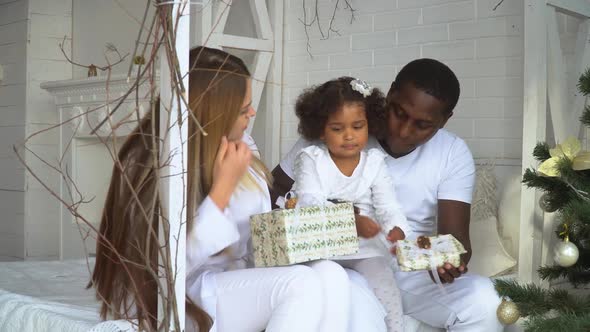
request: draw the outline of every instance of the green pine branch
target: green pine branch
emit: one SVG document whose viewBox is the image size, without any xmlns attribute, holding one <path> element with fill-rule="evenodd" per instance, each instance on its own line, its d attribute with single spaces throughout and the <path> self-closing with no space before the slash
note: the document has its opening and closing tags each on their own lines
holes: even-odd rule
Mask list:
<svg viewBox="0 0 590 332">
<path fill-rule="evenodd" d="M 584 110 L 580 118 L 580 122 L 585 125 L 585 126 L 590 127 L 590 105 L 586 105 Z"/>
<path fill-rule="evenodd" d="M 538 272 L 539 276 L 542 280 L 546 280 L 550 281 L 562 278 L 566 278 L 567 277 L 569 272 L 571 272 L 570 268 L 566 268 L 559 266 L 543 266 L 538 268 L 537 272 Z"/>
<path fill-rule="evenodd" d="M 523 182 L 527 187 L 540 189 L 547 193 L 549 205 L 555 209 L 560 209 L 569 202 L 572 200 L 572 190 L 562 181 L 556 177 L 550 177 L 542 176 L 533 169 L 528 168 L 523 175 Z"/>
<path fill-rule="evenodd" d="M 579 261 L 573 266 L 565 268 L 557 265 L 553 266 L 544 266 L 539 268 L 538 272 L 541 279 L 550 281 L 555 280 L 562 278 L 566 278 L 574 287 L 590 283 L 590 272 L 588 264 L 584 264 L 583 261 L 587 262 L 587 258 L 580 257 Z"/>
<path fill-rule="evenodd" d="M 514 280 L 503 280 L 499 279 L 495 281 L 495 288 L 500 296 L 507 296 L 517 305 L 522 317 L 526 317 L 530 315 L 540 315 L 545 313 L 553 307 L 546 302 L 546 291 L 534 284 L 520 284 Z"/>
<path fill-rule="evenodd" d="M 550 318 L 543 316 L 533 316 L 525 322 L 525 331 L 530 332 L 585 332 L 590 331 L 590 313 L 585 313 L 580 315 L 570 314 L 565 314 Z"/>
<path fill-rule="evenodd" d="M 590 227 L 590 204 L 585 201 L 577 199 L 571 201 L 565 206 L 561 212 L 562 216 L 561 220 L 568 221 L 573 221 L 578 222 L 586 226 L 586 227 Z"/>
<path fill-rule="evenodd" d="M 547 296 L 548 300 L 553 304 L 553 309 L 562 314 L 573 314 L 580 315 L 590 313 L 590 297 L 586 297 L 576 296 L 573 295 L 565 289 L 552 288 L 547 291 Z"/>
<path fill-rule="evenodd" d="M 521 284 L 513 280 L 495 280 L 495 287 L 499 295 L 508 297 L 517 305 L 522 317 L 543 315 L 553 310 L 563 314 L 581 314 L 590 312 L 590 297 L 580 298 L 582 297 L 573 296 L 565 290 L 561 289 L 544 289 L 537 285 L 533 284 Z"/>
<path fill-rule="evenodd" d="M 590 69 L 589 67 L 580 77 L 577 86 L 579 91 L 585 96 L 589 95 L 590 93 Z"/>
<path fill-rule="evenodd" d="M 532 188 L 536 188 L 541 189 L 545 191 L 551 191 L 558 187 L 562 187 L 566 191 L 568 190 L 567 186 L 556 178 L 542 176 L 533 169 L 530 168 L 525 170 L 525 174 L 523 176 L 523 182 L 527 187 Z"/>
<path fill-rule="evenodd" d="M 546 142 L 538 142 L 533 151 L 533 157 L 540 162 L 542 162 L 551 157 L 549 152 L 550 148 Z"/>
</svg>

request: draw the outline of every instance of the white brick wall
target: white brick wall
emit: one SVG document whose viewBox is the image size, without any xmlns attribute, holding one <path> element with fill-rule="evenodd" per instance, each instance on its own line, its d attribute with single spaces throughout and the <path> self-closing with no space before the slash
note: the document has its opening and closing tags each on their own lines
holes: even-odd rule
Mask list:
<svg viewBox="0 0 590 332">
<path fill-rule="evenodd" d="M 25 136 L 26 80 L 27 12 L 28 0 L 18 0 L 10 2 L 0 2 L 0 63 L 4 71 L 4 78 L 0 83 L 0 258 L 11 259 L 23 258 L 25 253 L 24 244 L 24 196 L 25 180 L 24 169 L 13 153 L 13 145 L 22 142 Z"/>
<path fill-rule="evenodd" d="M 387 91 L 398 70 L 409 61 L 422 57 L 436 58 L 448 64 L 459 77 L 462 92 L 459 104 L 447 128 L 465 138 L 477 159 L 495 159 L 497 163 L 519 164 L 522 153 L 523 38 L 523 0 L 505 1 L 494 11 L 497 0 L 368 0 L 351 2 L 358 20 L 349 23 L 350 13 L 343 9 L 338 10 L 335 28 L 340 31 L 340 36 L 333 35 L 329 40 L 322 40 L 316 25 L 309 30 L 312 58 L 307 55 L 304 28 L 298 19 L 303 19 L 302 0 L 293 0 L 286 3 L 284 63 L 287 69 L 284 79 L 285 96 L 282 108 L 281 153 L 286 153 L 297 137 L 297 120 L 293 113 L 295 99 L 304 87 L 344 75 L 358 76 Z M 320 21 L 327 24 L 335 1 L 320 0 Z M 562 22 L 564 30 L 575 31 L 572 23 Z M 309 21 L 311 9 L 307 8 Z"/>
</svg>

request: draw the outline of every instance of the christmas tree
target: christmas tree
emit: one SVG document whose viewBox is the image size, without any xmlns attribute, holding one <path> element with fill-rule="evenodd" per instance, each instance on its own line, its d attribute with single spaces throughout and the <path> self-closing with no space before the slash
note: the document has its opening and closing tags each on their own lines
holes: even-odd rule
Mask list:
<svg viewBox="0 0 590 332">
<path fill-rule="evenodd" d="M 579 294 L 576 288 L 590 283 L 590 151 L 582 151 L 580 141 L 572 137 L 551 149 L 547 143 L 538 143 L 533 152 L 533 156 L 541 163 L 537 169 L 526 169 L 522 182 L 529 187 L 540 189 L 544 192 L 539 203 L 544 212 L 556 212 L 559 223 L 555 232 L 559 240 L 554 250 L 554 266 L 541 266 L 538 270 L 541 279 L 549 281 L 564 278 L 573 285 L 574 290 L 552 288 L 546 289 L 534 284 L 520 284 L 514 281 L 506 280 L 496 280 L 496 288 L 500 296 L 507 297 L 513 302 L 503 302 L 498 309 L 498 318 L 505 323 L 513 323 L 519 316 L 528 317 L 525 326 L 526 331 L 590 331 L 590 296 Z M 579 78 L 578 87 L 579 91 L 586 96 L 590 95 L 590 69 Z M 590 127 L 590 105 L 586 107 L 580 120 L 585 127 Z"/>
</svg>

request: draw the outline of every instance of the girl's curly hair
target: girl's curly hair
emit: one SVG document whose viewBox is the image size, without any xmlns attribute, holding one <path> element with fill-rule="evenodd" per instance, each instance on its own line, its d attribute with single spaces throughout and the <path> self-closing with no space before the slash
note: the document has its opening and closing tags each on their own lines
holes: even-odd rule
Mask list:
<svg viewBox="0 0 590 332">
<path fill-rule="evenodd" d="M 329 115 L 339 110 L 344 104 L 351 103 L 359 103 L 364 105 L 368 124 L 369 133 L 379 139 L 385 137 L 387 120 L 387 116 L 385 108 L 385 98 L 383 93 L 377 88 L 373 88 L 371 94 L 365 97 L 359 92 L 352 89 L 350 82 L 355 79 L 351 77 L 341 77 L 307 89 L 299 96 L 296 102 L 295 111 L 299 121 L 298 131 L 301 136 L 308 140 L 316 140 L 321 137 L 324 131 Z"/>
</svg>

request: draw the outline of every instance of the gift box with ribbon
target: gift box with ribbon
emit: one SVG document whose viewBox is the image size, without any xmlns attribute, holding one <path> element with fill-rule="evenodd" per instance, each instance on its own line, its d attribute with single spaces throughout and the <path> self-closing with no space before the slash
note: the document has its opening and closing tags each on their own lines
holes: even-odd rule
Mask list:
<svg viewBox="0 0 590 332">
<path fill-rule="evenodd" d="M 250 220 L 255 267 L 263 267 L 289 265 L 308 261 L 352 254 L 358 252 L 358 239 L 356 230 L 353 206 L 350 202 L 323 206 L 317 206 L 289 209 L 279 209 L 266 213 L 251 216 Z"/>
<path fill-rule="evenodd" d="M 458 268 L 461 262 L 460 255 L 467 252 L 459 241 L 453 235 L 447 234 L 438 236 L 426 237 L 421 237 L 418 241 L 414 240 L 403 240 L 397 241 L 396 254 L 401 271 L 433 270 L 447 262 Z M 421 242 L 423 242 L 428 242 L 427 247 Z"/>
</svg>

